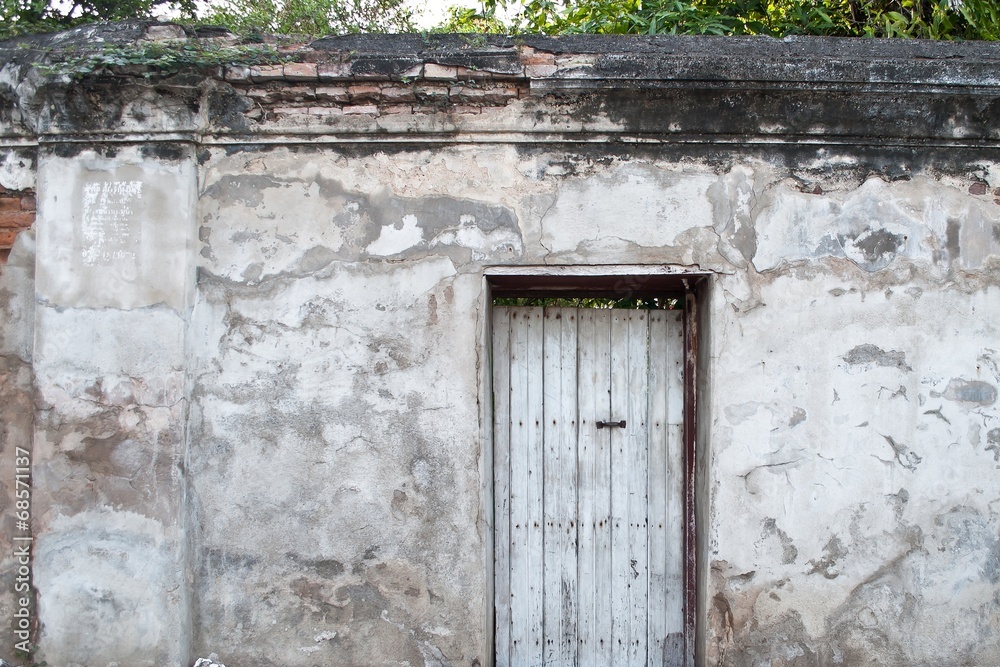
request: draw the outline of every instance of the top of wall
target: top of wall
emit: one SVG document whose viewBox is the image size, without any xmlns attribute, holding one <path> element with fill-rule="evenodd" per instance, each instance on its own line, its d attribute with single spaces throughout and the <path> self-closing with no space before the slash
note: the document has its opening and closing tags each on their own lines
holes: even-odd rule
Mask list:
<svg viewBox="0 0 1000 667">
<path fill-rule="evenodd" d="M 801 37 L 778 39 L 762 37 L 609 36 L 361 35 L 321 38 L 310 43 L 281 46 L 282 65 L 206 67 L 198 71 L 164 72 L 133 66 L 81 77 L 47 73 L 38 67 L 86 46 L 194 39 L 226 46 L 237 38 L 214 29 L 195 31 L 171 24 L 131 22 L 88 26 L 60 34 L 27 37 L 0 43 L 0 138 L 30 142 L 55 137 L 150 137 L 184 134 L 206 143 L 309 135 L 335 138 L 460 140 L 488 135 L 494 140 L 605 140 L 613 136 L 659 141 L 804 141 L 965 144 L 1000 141 L 1000 53 L 1000 44 Z"/>
<path fill-rule="evenodd" d="M 779 39 L 764 37 L 589 35 L 558 36 L 372 35 L 326 37 L 310 44 L 314 50 L 346 56 L 363 69 L 376 63 L 410 65 L 426 62 L 467 67 L 549 81 L 568 80 L 584 85 L 620 86 L 644 82 L 726 82 L 744 85 L 754 82 L 797 84 L 848 83 L 888 83 L 896 85 L 1000 85 L 1000 44 L 984 42 L 941 42 L 925 40 L 905 40 L 790 37 Z"/>
</svg>

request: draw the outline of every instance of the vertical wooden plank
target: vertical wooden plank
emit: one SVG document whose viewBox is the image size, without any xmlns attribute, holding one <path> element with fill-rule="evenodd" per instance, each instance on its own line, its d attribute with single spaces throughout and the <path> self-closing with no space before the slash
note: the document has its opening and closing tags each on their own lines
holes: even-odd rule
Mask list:
<svg viewBox="0 0 1000 667">
<path fill-rule="evenodd" d="M 684 494 L 685 490 L 684 397 L 684 370 L 685 348 L 683 312 L 668 312 L 666 316 L 666 335 L 665 376 L 667 383 L 667 413 L 668 433 L 667 456 L 667 515 L 670 521 L 666 537 L 667 551 L 666 555 L 667 609 L 667 634 L 669 643 L 667 653 L 672 659 L 672 665 L 682 666 L 686 661 L 682 646 L 685 630 L 685 507 Z"/>
<path fill-rule="evenodd" d="M 562 573 L 562 517 L 562 497 L 561 474 L 562 444 L 559 436 L 564 416 L 561 412 L 562 396 L 562 314 L 558 308 L 545 308 L 543 316 L 543 435 L 543 585 L 542 589 L 543 627 L 542 647 L 544 664 L 560 664 L 562 653 L 561 577 Z"/>
<path fill-rule="evenodd" d="M 527 492 L 527 579 L 529 599 L 528 604 L 526 648 L 526 662 L 518 664 L 543 664 L 544 570 L 544 442 L 542 427 L 544 386 L 543 381 L 543 308 L 531 308 L 528 313 L 527 332 L 528 367 L 527 378 L 528 399 L 526 420 L 527 424 Z"/>
<path fill-rule="evenodd" d="M 595 410 L 590 419 L 589 428 L 593 431 L 596 444 L 593 494 L 596 522 L 594 539 L 595 561 L 595 579 L 594 594 L 595 602 L 594 665 L 611 665 L 614 640 L 614 616 L 615 582 L 613 574 L 612 503 L 613 484 L 612 473 L 612 429 L 596 430 L 595 420 L 611 420 L 611 343 L 612 311 L 599 309 L 594 312 L 595 325 L 594 348 L 594 373 Z"/>
<path fill-rule="evenodd" d="M 495 646 L 497 667 L 510 667 L 510 484 L 510 344 L 510 310 L 506 307 L 495 307 L 493 313 L 492 366 L 493 370 L 494 518 L 494 552 Z"/>
<path fill-rule="evenodd" d="M 612 631 L 612 645 L 611 662 L 616 665 L 627 665 L 630 641 L 630 618 L 629 589 L 632 583 L 631 552 L 629 542 L 629 480 L 632 473 L 629 455 L 627 433 L 618 428 L 609 428 L 611 457 L 610 463 L 611 513 L 611 567 L 610 578 L 613 587 L 611 601 Z M 627 419 L 628 399 L 628 311 L 614 310 L 611 314 L 611 411 L 607 418 L 613 421 Z"/>
<path fill-rule="evenodd" d="M 684 630 L 684 554 L 683 469 L 683 424 L 669 424 L 667 458 L 668 473 L 667 498 L 667 511 L 668 523 L 665 541 L 667 547 L 665 557 L 666 566 L 665 577 L 667 594 L 666 603 L 666 626 L 667 634 L 682 634 Z"/>
<path fill-rule="evenodd" d="M 627 512 L 628 518 L 629 572 L 628 605 L 627 609 L 629 630 L 628 665 L 635 667 L 645 667 L 647 657 L 648 539 L 647 468 L 648 443 L 647 426 L 649 361 L 648 352 L 649 337 L 648 310 L 627 310 L 628 329 L 625 343 L 628 349 L 628 360 L 626 368 L 627 389 L 625 410 L 627 429 L 621 434 L 626 442 L 625 452 L 628 462 Z"/>
<path fill-rule="evenodd" d="M 512 621 L 510 635 L 510 660 L 512 665 L 536 664 L 541 662 L 541 579 L 542 575 L 541 522 L 541 444 L 542 336 L 540 308 L 511 308 L 510 323 L 511 338 L 510 349 L 511 414 L 510 435 L 510 611 Z"/>
<path fill-rule="evenodd" d="M 667 633 L 667 581 L 668 559 L 667 531 L 672 522 L 668 521 L 667 508 L 667 488 L 671 481 L 667 463 L 668 425 L 667 421 L 668 357 L 667 350 L 668 346 L 666 318 L 667 314 L 661 311 L 655 311 L 650 314 L 649 347 L 650 366 L 649 375 L 649 406 L 648 419 L 649 443 L 648 466 L 649 542 L 649 570 L 648 629 L 647 638 L 649 667 L 660 667 L 664 664 L 665 644 Z"/>
<path fill-rule="evenodd" d="M 577 443 L 578 434 L 577 381 L 578 347 L 578 309 L 562 309 L 561 314 L 561 384 L 559 408 L 562 419 L 558 436 L 561 450 L 559 476 L 562 525 L 560 562 L 561 566 L 559 591 L 561 603 L 561 664 L 569 667 L 576 665 L 578 584 L 577 541 L 578 522 Z"/>
<path fill-rule="evenodd" d="M 599 576 L 596 566 L 596 539 L 599 517 L 596 498 L 598 455 L 598 441 L 603 434 L 595 429 L 594 421 L 603 417 L 598 416 L 602 399 L 606 401 L 606 390 L 598 388 L 601 361 L 597 344 L 598 330 L 594 309 L 581 309 L 578 313 L 578 432 L 578 545 L 577 549 L 578 569 L 578 585 L 577 658 L 580 665 L 597 665 L 597 649 L 600 637 L 597 625 L 599 609 L 596 598 L 596 589 Z"/>
</svg>

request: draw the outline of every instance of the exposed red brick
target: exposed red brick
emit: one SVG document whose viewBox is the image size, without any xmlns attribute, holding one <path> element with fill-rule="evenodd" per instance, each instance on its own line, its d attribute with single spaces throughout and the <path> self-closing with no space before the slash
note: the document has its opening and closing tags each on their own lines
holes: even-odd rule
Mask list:
<svg viewBox="0 0 1000 667">
<path fill-rule="evenodd" d="M 414 86 L 414 91 L 418 99 L 444 99 L 448 97 L 448 88 L 442 86 L 426 85 Z"/>
<path fill-rule="evenodd" d="M 21 209 L 25 211 L 36 211 L 36 199 L 34 195 L 26 195 L 21 197 L 20 204 Z"/>
<path fill-rule="evenodd" d="M 450 66 L 444 66 L 433 63 L 425 63 L 423 75 L 425 79 L 454 80 L 458 79 L 458 71 L 456 67 Z"/>
<path fill-rule="evenodd" d="M 980 182 L 974 182 L 969 188 L 970 194 L 977 195 L 985 195 L 988 191 L 988 187 L 986 183 Z"/>
<path fill-rule="evenodd" d="M 380 108 L 380 114 L 387 115 L 412 114 L 412 106 L 408 105 L 391 105 Z"/>
<path fill-rule="evenodd" d="M 318 76 L 320 80 L 329 80 L 350 78 L 351 74 L 351 65 L 348 63 L 327 63 L 318 65 Z"/>
<path fill-rule="evenodd" d="M 374 105 L 349 105 L 343 107 L 343 113 L 346 115 L 378 115 L 378 108 Z"/>
<path fill-rule="evenodd" d="M 337 102 L 347 102 L 351 98 L 347 87 L 341 86 L 317 86 L 315 90 L 317 98 L 325 100 L 328 99 Z"/>
<path fill-rule="evenodd" d="M 520 48 L 519 59 L 523 65 L 555 65 L 556 61 L 555 54 L 536 51 L 533 47 L 523 46 Z"/>
<path fill-rule="evenodd" d="M 0 248 L 11 248 L 20 230 L 8 230 L 0 229 Z"/>
<path fill-rule="evenodd" d="M 475 99 L 482 98 L 486 92 L 483 89 L 469 86 L 459 85 L 454 85 L 449 88 L 449 96 L 453 98 Z"/>
<path fill-rule="evenodd" d="M 382 98 L 387 102 L 396 102 L 411 101 L 415 100 L 415 96 L 414 91 L 408 87 L 390 86 L 381 90 Z"/>
<path fill-rule="evenodd" d="M 519 97 L 519 90 L 517 86 L 511 85 L 493 87 L 486 89 L 486 93 L 484 100 L 488 102 L 493 102 L 502 104 Z"/>
<path fill-rule="evenodd" d="M 483 69 L 478 70 L 469 70 L 467 76 L 463 77 L 469 80 L 482 81 L 492 81 L 497 76 L 493 73 Z"/>
<path fill-rule="evenodd" d="M 32 211 L 16 212 L 8 212 L 0 213 L 0 229 L 25 229 L 30 227 L 35 221 L 36 214 Z"/>
<path fill-rule="evenodd" d="M 357 103 L 358 102 L 375 100 L 379 98 L 381 93 L 381 87 L 376 84 L 353 84 L 347 87 L 351 102 Z"/>
<path fill-rule="evenodd" d="M 0 197 L 0 213 L 9 212 L 18 212 L 22 210 L 21 208 L 20 197 Z"/>
<path fill-rule="evenodd" d="M 491 104 L 498 104 L 502 105 L 518 97 L 517 87 L 511 86 L 485 87 L 461 86 L 452 86 L 449 91 L 452 99 L 469 102 Z"/>
<path fill-rule="evenodd" d="M 309 114 L 315 116 L 323 116 L 342 115 L 343 111 L 337 107 L 310 107 L 308 111 Z"/>
<path fill-rule="evenodd" d="M 284 66 L 284 75 L 287 80 L 318 80 L 318 66 L 314 63 L 289 63 Z"/>
<path fill-rule="evenodd" d="M 261 66 L 251 66 L 251 79 L 254 81 L 267 81 L 284 79 L 284 66 L 280 65 L 261 65 Z"/>
</svg>

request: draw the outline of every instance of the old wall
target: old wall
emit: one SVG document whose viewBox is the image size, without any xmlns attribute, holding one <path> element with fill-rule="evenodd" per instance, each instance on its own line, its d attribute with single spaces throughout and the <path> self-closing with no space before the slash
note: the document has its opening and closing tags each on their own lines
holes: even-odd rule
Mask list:
<svg viewBox="0 0 1000 667">
<path fill-rule="evenodd" d="M 491 659 L 491 515 L 486 272 L 512 266 L 542 275 L 558 267 L 654 267 L 711 275 L 700 295 L 697 663 L 705 665 L 991 665 L 1000 661 L 1000 516 L 997 327 L 1000 290 L 1000 164 L 996 153 L 997 50 L 989 46 L 736 40 L 536 41 L 529 44 L 368 39 L 318 41 L 281 67 L 230 69 L 184 83 L 94 79 L 46 86 L 24 69 L 4 71 L 22 100 L 5 127 L 13 153 L 33 131 L 44 137 L 37 161 L 38 220 L 3 268 L 5 391 L 26 405 L 33 392 L 34 424 L 15 409 L 21 441 L 33 428 L 35 571 L 41 629 L 37 657 L 53 664 L 183 664 L 214 651 L 227 665 L 486 665 Z M 75 100 L 57 111 L 31 100 Z"/>
<path fill-rule="evenodd" d="M 36 532 L 34 573 L 42 619 L 41 648 L 55 647 L 57 658 L 91 665 L 118 661 L 136 665 L 186 663 L 188 616 L 185 558 L 183 461 L 186 450 L 187 341 L 193 286 L 195 172 L 193 156 L 179 149 L 166 160 L 129 146 L 109 149 L 85 148 L 70 154 L 43 153 L 39 160 L 40 211 L 37 231 L 36 332 L 33 360 L 37 412 L 34 441 L 34 528 Z M 94 632 L 112 626 L 115 632 Z"/>
<path fill-rule="evenodd" d="M 614 264 L 622 256 L 641 263 L 654 253 L 668 263 L 715 270 L 710 320 L 711 384 L 726 390 L 707 396 L 711 425 L 703 492 L 707 565 L 706 662 L 726 664 L 953 664 L 990 664 L 1000 649 L 989 630 L 997 619 L 997 543 L 995 317 L 997 285 L 990 279 L 1000 208 L 991 196 L 969 194 L 973 174 L 963 180 L 815 174 L 808 191 L 787 172 L 754 158 L 724 168 L 706 161 L 602 156 L 497 147 L 454 148 L 351 155 L 304 149 L 212 156 L 203 187 L 202 236 L 212 229 L 198 310 L 209 335 L 200 399 L 204 464 L 193 466 L 205 560 L 200 608 L 205 649 L 215 646 L 256 661 L 288 641 L 304 652 L 301 665 L 344 652 L 362 661 L 355 633 L 403 655 L 437 655 L 457 664 L 485 656 L 480 624 L 442 625 L 433 605 L 460 607 L 470 620 L 484 616 L 483 533 L 476 528 L 480 508 L 477 333 L 483 328 L 482 265 L 498 262 L 541 264 L 560 252 L 564 263 Z M 281 520 L 268 520 L 283 551 L 260 554 L 261 517 L 273 513 L 301 529 L 288 535 Z M 738 222 L 747 256 L 723 239 Z M 295 633 L 265 631 L 274 619 L 302 629 Z M 253 460 L 231 456 L 236 442 L 253 447 Z M 267 179 L 244 174 L 249 162 L 266 169 Z M 208 631 L 238 625 L 239 636 Z M 269 600 L 266 613 L 251 601 L 258 595 Z"/>
</svg>

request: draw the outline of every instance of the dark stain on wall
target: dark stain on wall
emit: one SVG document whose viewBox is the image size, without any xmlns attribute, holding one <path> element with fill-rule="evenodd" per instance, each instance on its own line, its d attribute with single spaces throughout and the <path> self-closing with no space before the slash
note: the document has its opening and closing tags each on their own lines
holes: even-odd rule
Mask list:
<svg viewBox="0 0 1000 667">
<path fill-rule="evenodd" d="M 994 404 L 997 399 L 997 387 L 982 381 L 972 381 L 956 378 L 950 381 L 943 394 L 944 398 L 961 403 L 975 404 L 984 407 Z"/>
<path fill-rule="evenodd" d="M 912 368 L 906 364 L 905 353 L 896 350 L 886 351 L 873 344 L 867 343 L 852 348 L 842 359 L 851 366 L 866 366 L 893 367 L 903 371 L 912 372 Z"/>
</svg>

